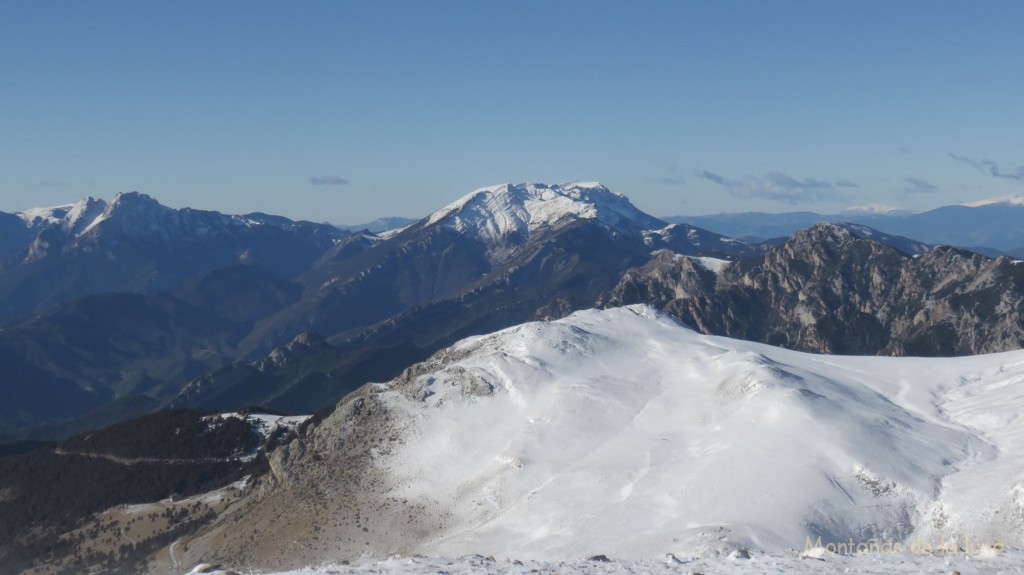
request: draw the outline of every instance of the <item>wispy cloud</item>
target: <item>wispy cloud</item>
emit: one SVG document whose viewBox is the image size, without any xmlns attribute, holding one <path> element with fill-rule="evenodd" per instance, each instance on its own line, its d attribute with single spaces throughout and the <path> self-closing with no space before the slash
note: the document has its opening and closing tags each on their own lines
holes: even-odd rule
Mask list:
<svg viewBox="0 0 1024 575">
<path fill-rule="evenodd" d="M 895 148 L 895 151 L 901 155 L 911 155 L 912 151 L 908 148 L 901 146 Z"/>
<path fill-rule="evenodd" d="M 740 179 L 729 178 L 706 170 L 698 170 L 695 176 L 708 180 L 726 188 L 729 194 L 742 198 L 757 198 L 796 204 L 825 200 L 841 194 L 839 188 L 853 188 L 860 187 L 854 182 L 844 179 L 833 182 L 812 178 L 795 178 L 780 172 L 771 172 L 762 177 L 747 177 Z"/>
<path fill-rule="evenodd" d="M 695 173 L 696 177 L 702 178 L 724 186 L 730 186 L 737 183 L 724 177 L 706 170 L 700 170 Z"/>
<path fill-rule="evenodd" d="M 349 184 L 348 180 L 336 175 L 325 175 L 327 176 L 311 177 L 310 176 L 309 181 L 312 185 L 319 186 L 340 186 Z"/>
<path fill-rule="evenodd" d="M 1018 181 L 1024 181 L 1024 166 L 1018 166 L 1005 171 L 1000 168 L 997 162 L 989 159 L 980 158 L 972 158 L 951 153 L 947 154 L 953 159 L 957 161 L 971 166 L 981 171 L 989 174 L 997 178 L 1017 180 Z"/>
<path fill-rule="evenodd" d="M 905 177 L 903 181 L 907 184 L 903 191 L 907 194 L 927 194 L 936 193 L 940 191 L 938 187 L 926 181 L 917 178 L 909 177 Z"/>
<path fill-rule="evenodd" d="M 666 169 L 667 175 L 661 177 L 653 178 L 653 182 L 663 185 L 670 186 L 683 186 L 686 182 L 685 178 L 680 174 L 680 170 L 678 164 L 673 164 Z"/>
</svg>

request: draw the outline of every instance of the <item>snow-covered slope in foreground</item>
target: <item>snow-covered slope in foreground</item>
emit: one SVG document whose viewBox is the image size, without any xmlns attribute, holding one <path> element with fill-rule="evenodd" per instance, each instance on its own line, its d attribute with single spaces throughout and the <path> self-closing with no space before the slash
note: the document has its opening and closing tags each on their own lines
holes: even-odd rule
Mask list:
<svg viewBox="0 0 1024 575">
<path fill-rule="evenodd" d="M 187 563 L 246 557 L 250 567 L 277 570 L 350 561 L 360 563 L 398 556 L 461 557 L 475 555 L 545 562 L 574 561 L 600 554 L 622 561 L 650 561 L 671 553 L 680 558 L 727 556 L 740 548 L 760 557 L 793 557 L 809 546 L 839 544 L 838 551 L 855 552 L 873 543 L 885 555 L 951 547 L 987 556 L 1002 548 L 1024 548 L 1024 351 L 973 357 L 929 359 L 813 355 L 694 332 L 646 305 L 579 312 L 559 321 L 530 323 L 457 343 L 387 383 L 367 386 L 346 398 L 334 413 L 308 427 L 306 434 L 270 454 L 271 478 L 245 509 L 188 542 Z"/>
<path fill-rule="evenodd" d="M 909 542 L 921 538 L 1019 546 L 1024 522 L 1024 424 L 1017 418 L 1024 402 L 1024 352 L 955 359 L 929 359 L 817 356 L 696 333 L 645 306 L 576 313 L 563 321 L 528 324 L 459 343 L 434 358 L 418 376 L 389 385 L 379 395 L 403 437 L 401 446 L 376 458 L 393 482 L 392 495 L 437 511 L 440 530 L 422 539 L 415 549 L 377 549 L 381 552 L 420 552 L 452 556 L 473 554 L 542 559 L 578 558 L 597 553 L 623 558 L 711 552 L 737 547 L 774 550 L 804 547 L 807 536 L 827 542 Z"/>
</svg>

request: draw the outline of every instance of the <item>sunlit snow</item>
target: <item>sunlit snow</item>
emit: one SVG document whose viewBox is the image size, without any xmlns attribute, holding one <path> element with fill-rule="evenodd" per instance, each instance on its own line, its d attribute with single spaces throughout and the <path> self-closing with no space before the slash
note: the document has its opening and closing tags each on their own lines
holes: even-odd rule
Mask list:
<svg viewBox="0 0 1024 575">
<path fill-rule="evenodd" d="M 414 379 L 376 386 L 401 439 L 396 450 L 380 454 L 373 464 L 388 474 L 391 495 L 438 514 L 438 528 L 410 548 L 390 549 L 385 538 L 355 567 L 337 567 L 344 572 L 433 572 L 526 573 L 532 570 L 587 573 L 673 572 L 680 567 L 703 572 L 915 572 L 949 568 L 994 573 L 1021 563 L 1021 555 L 1000 553 L 1024 544 L 1024 351 L 960 358 L 901 358 L 816 355 L 696 333 L 649 306 L 581 311 L 560 321 L 531 323 L 459 342 Z M 898 546 L 899 552 L 833 555 L 819 545 Z M 599 553 L 617 560 L 610 564 L 580 561 Z M 930 553 L 912 552 L 914 544 L 931 545 Z M 941 553 L 937 546 L 950 543 L 958 549 Z M 410 558 L 417 554 L 461 559 Z"/>
</svg>

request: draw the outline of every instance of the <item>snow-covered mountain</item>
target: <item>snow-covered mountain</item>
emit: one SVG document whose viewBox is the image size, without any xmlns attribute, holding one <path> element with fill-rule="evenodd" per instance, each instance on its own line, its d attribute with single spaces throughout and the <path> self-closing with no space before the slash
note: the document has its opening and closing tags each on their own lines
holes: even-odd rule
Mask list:
<svg viewBox="0 0 1024 575">
<path fill-rule="evenodd" d="M 388 383 L 366 385 L 270 459 L 274 478 L 244 510 L 187 543 L 192 562 L 247 557 L 246 567 L 292 568 L 305 564 L 417 554 L 452 556 L 475 554 L 532 559 L 575 559 L 601 554 L 623 559 L 725 553 L 735 549 L 778 551 L 803 548 L 808 537 L 829 542 L 967 541 L 1008 546 L 1024 546 L 1021 504 L 1023 455 L 1024 352 L 946 359 L 821 356 L 696 333 L 647 306 L 632 306 L 601 311 L 582 311 L 559 321 L 530 323 L 457 343 Z"/>
<path fill-rule="evenodd" d="M 147 195 L 135 192 L 117 194 L 109 203 L 92 197 L 60 207 L 31 209 L 0 219 L 0 255 L 7 255 L 0 263 L 0 315 L 34 310 L 81 295 L 106 291 L 127 292 L 150 292 L 171 287 L 189 276 L 237 263 L 256 264 L 284 277 L 297 276 L 349 233 L 328 225 L 294 221 L 264 214 L 228 215 L 210 211 L 168 208 Z"/>
<path fill-rule="evenodd" d="M 176 242 L 193 243 L 215 238 L 235 238 L 258 226 L 267 226 L 284 229 L 293 229 L 302 223 L 263 214 L 231 215 L 189 208 L 175 209 L 163 205 L 150 196 L 136 192 L 116 194 L 111 202 L 88 197 L 74 204 L 50 208 L 36 208 L 17 213 L 27 227 L 40 233 L 25 259 L 29 261 L 50 255 L 53 249 L 67 251 L 89 244 L 114 244 L 125 241 L 170 244 Z M 58 230 L 64 237 L 53 235 Z M 320 226 L 326 231 L 331 226 Z"/>
<path fill-rule="evenodd" d="M 666 227 L 666 223 L 640 211 L 624 195 L 613 193 L 598 182 L 574 182 L 558 185 L 525 183 L 521 184 L 505 184 L 478 189 L 430 215 L 425 221 L 426 226 L 439 224 L 457 231 L 465 236 L 477 238 L 491 249 L 503 247 L 512 242 L 520 242 L 540 232 L 578 220 L 593 220 L 616 232 L 635 235 L 645 230 L 654 230 Z"/>
<path fill-rule="evenodd" d="M 510 313 L 509 319 L 489 322 L 483 332 L 533 319 L 538 309 L 557 300 L 579 300 L 589 308 L 602 285 L 616 280 L 626 268 L 647 261 L 656 249 L 671 249 L 677 253 L 733 258 L 762 252 L 759 247 L 689 226 L 668 224 L 635 208 L 627 199 L 597 183 L 538 184 L 523 183 L 483 187 L 418 221 L 384 236 L 363 251 L 325 260 L 301 277 L 309 296 L 267 322 L 248 344 L 262 352 L 303 331 L 316 330 L 328 337 L 351 329 L 368 326 L 411 309 L 459 300 L 458 307 L 464 310 L 474 304 L 466 299 L 495 296 L 473 314 L 479 319 L 495 313 Z M 431 323 L 441 326 L 450 312 L 433 309 Z"/>
<path fill-rule="evenodd" d="M 74 204 L 45 208 L 35 208 L 14 214 L 23 220 L 27 228 L 38 231 L 53 227 L 59 228 L 66 233 L 73 236 L 79 235 L 101 218 L 107 207 L 107 202 L 91 197 L 87 197 Z"/>
<path fill-rule="evenodd" d="M 649 249 L 669 248 L 681 253 L 700 253 L 734 257 L 758 253 L 758 247 L 686 224 L 669 224 L 636 208 L 624 195 L 612 192 L 599 182 L 572 182 L 562 184 L 527 183 L 497 185 L 478 189 L 437 211 L 410 228 L 442 228 L 457 231 L 461 237 L 473 240 L 484 246 L 491 260 L 497 262 L 523 244 L 541 241 L 575 225 L 593 224 L 614 237 L 641 239 Z"/>
<path fill-rule="evenodd" d="M 232 409 L 253 403 L 287 411 L 314 411 L 371 379 L 386 379 L 462 337 L 591 306 L 598 295 L 612 288 L 625 270 L 648 261 L 655 250 L 667 248 L 679 253 L 725 257 L 758 252 L 756 247 L 685 225 L 665 225 L 598 184 L 522 184 L 488 187 L 401 230 L 384 235 L 344 232 L 328 226 L 262 214 L 230 215 L 191 209 L 172 209 L 141 193 L 119 194 L 108 203 L 93 199 L 57 208 L 37 209 L 0 219 L 0 229 L 15 229 L 14 240 L 34 234 L 0 270 L 0 318 L 16 318 L 0 340 L 0 355 L 37 384 L 27 387 L 10 377 L 7 385 L 42 400 L 55 389 L 85 392 L 88 400 L 63 392 L 59 410 L 46 401 L 0 409 L 0 429 L 83 416 L 113 400 L 136 406 L 174 397 L 193 379 L 184 400 L 188 405 Z M 310 330 L 335 344 L 319 346 L 316 357 L 271 369 L 257 366 L 260 358 Z M 146 394 L 134 404 L 121 395 Z M 37 312 L 36 321 L 19 314 Z M 38 352 L 24 354 L 27 345 Z"/>
</svg>

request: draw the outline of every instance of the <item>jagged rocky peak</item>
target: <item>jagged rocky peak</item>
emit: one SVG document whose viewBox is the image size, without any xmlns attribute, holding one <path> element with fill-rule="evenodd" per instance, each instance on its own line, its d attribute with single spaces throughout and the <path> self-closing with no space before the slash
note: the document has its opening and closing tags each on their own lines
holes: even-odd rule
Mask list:
<svg viewBox="0 0 1024 575">
<path fill-rule="evenodd" d="M 916 256 L 875 238 L 919 249 L 925 245 L 858 226 L 842 224 L 820 224 L 799 232 L 783 245 L 769 250 L 762 258 L 724 266 L 717 275 L 696 273 L 686 260 L 673 261 L 663 254 L 624 274 L 618 286 L 601 299 L 602 305 L 652 303 L 700 331 L 821 353 L 943 356 L 985 353 L 1018 349 L 1024 344 L 1024 302 L 1020 286 L 1024 285 L 1024 267 L 1009 258 L 993 259 L 957 248 L 935 247 Z"/>
<path fill-rule="evenodd" d="M 196 238 L 225 233 L 247 226 L 251 222 L 240 216 L 231 216 L 212 211 L 196 210 L 190 208 L 176 209 L 165 206 L 151 196 L 137 192 L 117 193 L 103 212 L 81 235 L 83 239 L 89 238 L 98 239 L 109 232 L 117 236 L 146 241 L 166 241 L 178 238 Z"/>
<path fill-rule="evenodd" d="M 111 207 L 133 207 L 146 206 L 151 208 L 157 206 L 162 207 L 156 199 L 146 194 L 135 191 L 130 192 L 117 192 L 111 202 Z"/>
<path fill-rule="evenodd" d="M 121 216 L 129 217 L 136 221 L 145 220 L 153 221 L 163 219 L 175 210 L 162 205 L 154 198 L 148 195 L 137 192 L 130 192 L 126 193 L 118 192 L 104 211 L 104 219 L 110 219 Z"/>
<path fill-rule="evenodd" d="M 107 207 L 106 201 L 87 196 L 72 206 L 64 217 L 62 222 L 64 229 L 74 234 L 80 233 L 90 226 L 103 214 Z"/>
<path fill-rule="evenodd" d="M 877 239 L 866 236 L 848 224 L 823 222 L 798 231 L 778 250 L 772 253 L 769 259 L 779 262 L 780 258 L 801 261 L 818 266 L 827 264 L 844 255 L 849 255 L 851 246 L 860 241 L 871 252 L 877 255 L 890 253 L 897 254 L 903 251 L 885 244 Z"/>
<path fill-rule="evenodd" d="M 527 238 L 539 229 L 574 220 L 586 219 L 595 220 L 620 233 L 634 233 L 666 227 L 664 222 L 639 210 L 624 195 L 613 193 L 598 182 L 574 182 L 562 184 L 525 183 L 519 184 L 505 184 L 478 189 L 431 215 L 426 221 L 427 225 L 438 224 L 453 228 L 464 234 L 475 236 L 491 244 L 501 244 L 512 238 Z"/>
<path fill-rule="evenodd" d="M 257 365 L 257 369 L 264 371 L 284 366 L 291 362 L 304 357 L 310 354 L 331 347 L 319 333 L 308 331 L 299 334 L 288 343 L 273 350 L 262 360 Z"/>
<path fill-rule="evenodd" d="M 859 239 L 850 226 L 844 224 L 825 222 L 821 222 L 811 227 L 797 231 L 787 243 L 824 244 L 830 247 L 842 248 Z"/>
<path fill-rule="evenodd" d="M 179 211 L 162 205 L 154 198 L 138 192 L 118 192 L 109 203 L 92 197 L 87 197 L 74 204 L 45 208 L 34 208 L 16 214 L 31 228 L 43 231 L 58 229 L 72 238 L 86 234 L 101 227 L 106 228 L 115 227 L 123 231 L 158 230 L 165 228 L 172 222 Z"/>
<path fill-rule="evenodd" d="M 30 262 L 45 257 L 55 246 L 59 248 L 67 241 L 82 234 L 90 229 L 103 218 L 107 203 L 102 200 L 90 197 L 85 197 L 77 203 L 47 208 L 35 208 L 15 214 L 24 221 L 30 233 L 34 236 L 23 257 L 23 261 Z"/>
</svg>

